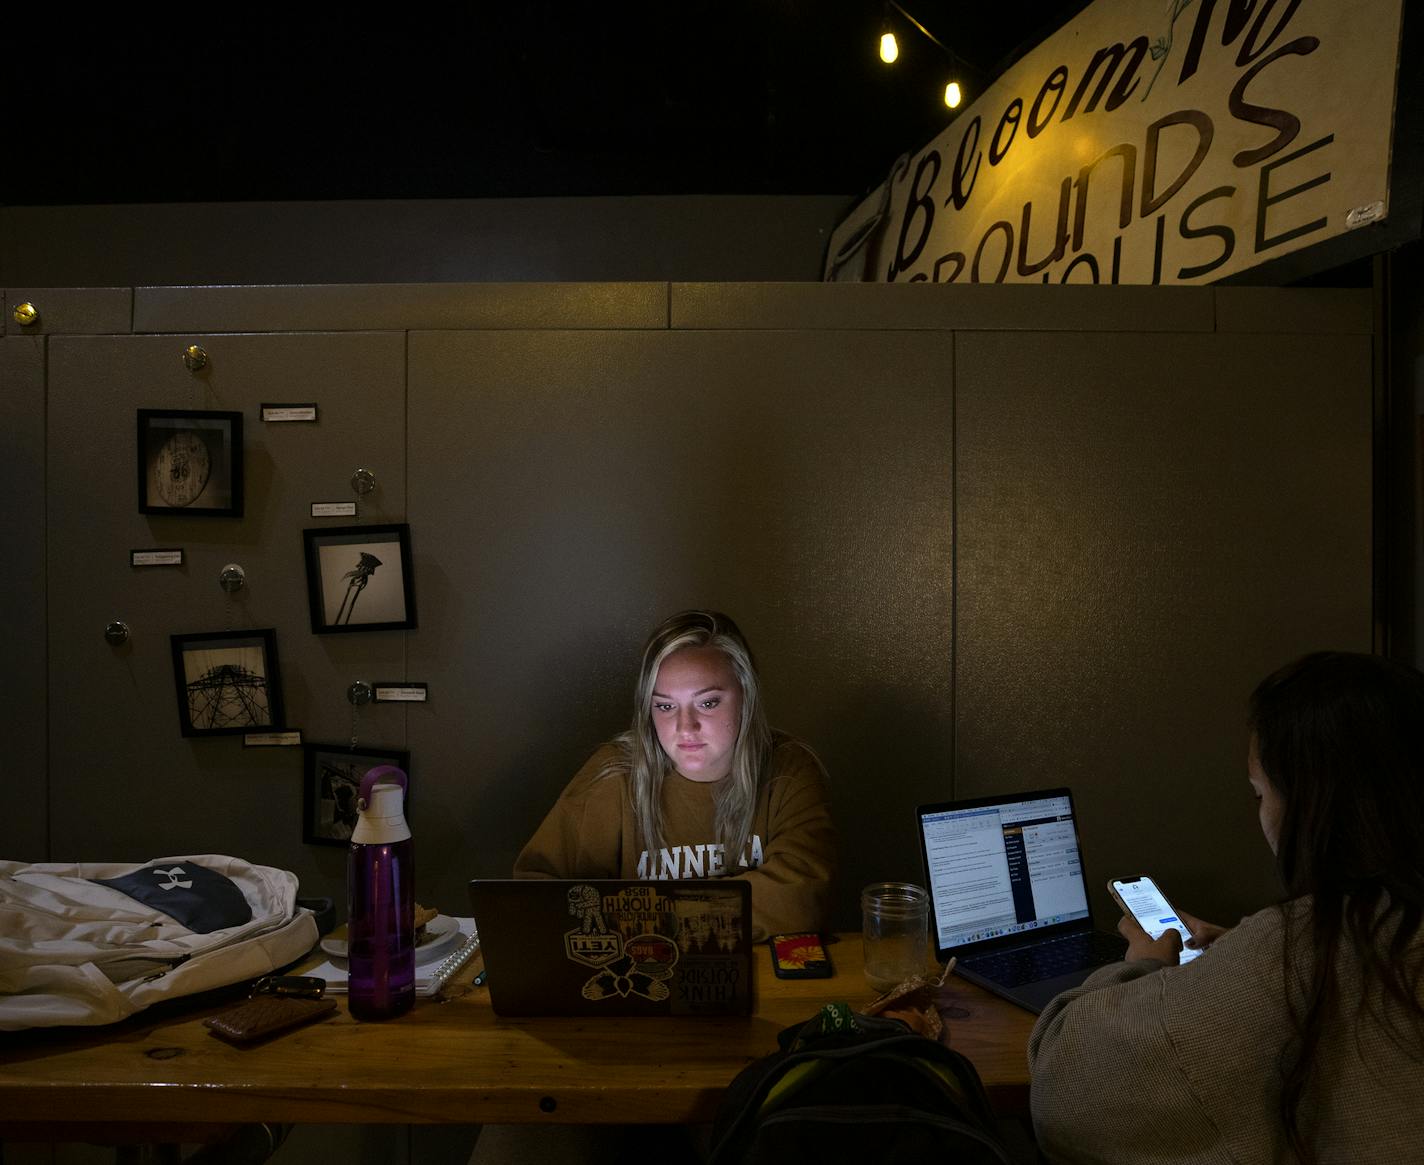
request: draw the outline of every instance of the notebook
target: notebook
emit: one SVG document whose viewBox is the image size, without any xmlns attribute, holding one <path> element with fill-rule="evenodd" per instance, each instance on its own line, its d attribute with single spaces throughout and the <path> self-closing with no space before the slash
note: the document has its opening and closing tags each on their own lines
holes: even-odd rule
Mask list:
<svg viewBox="0 0 1424 1165">
<path fill-rule="evenodd" d="M 480 950 L 480 940 L 472 918 L 446 919 L 443 915 L 439 917 L 457 928 L 451 941 L 426 955 L 419 947 L 416 952 L 415 975 L 416 996 L 424 998 L 437 996 L 448 982 Z M 332 947 L 327 939 L 322 940 L 322 948 L 329 957 L 324 962 L 301 973 L 325 979 L 329 994 L 344 994 L 348 992 L 349 965 L 344 955 L 344 937 L 339 948 Z"/>
<path fill-rule="evenodd" d="M 735 879 L 667 881 L 588 879 L 564 880 L 475 880 L 469 883 L 470 902 L 480 936 L 492 1007 L 500 1016 L 644 1016 L 749 1014 L 752 1007 L 750 885 Z"/>
<path fill-rule="evenodd" d="M 920 806 L 917 811 L 922 856 L 931 900 L 931 928 L 939 961 L 957 958 L 956 973 L 1038 1014 L 1055 995 L 1082 982 L 1097 967 L 1121 958 L 1127 946 L 1122 937 L 1093 929 L 1071 792 L 1063 788 Z"/>
</svg>

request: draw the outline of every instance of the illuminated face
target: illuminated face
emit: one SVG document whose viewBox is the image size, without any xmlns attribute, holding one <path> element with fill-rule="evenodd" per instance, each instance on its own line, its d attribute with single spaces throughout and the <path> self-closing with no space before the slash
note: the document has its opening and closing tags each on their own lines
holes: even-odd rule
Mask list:
<svg viewBox="0 0 1424 1165">
<path fill-rule="evenodd" d="M 729 659 L 719 650 L 709 646 L 684 648 L 663 659 L 654 684 L 651 713 L 660 744 L 678 772 L 687 779 L 702 782 L 718 781 L 729 774 L 738 734 L 742 693 Z"/>
<path fill-rule="evenodd" d="M 1284 798 L 1262 768 L 1258 754 L 1256 739 L 1253 734 L 1248 750 L 1248 778 L 1258 805 L 1258 815 L 1263 833 L 1273 853 L 1277 853 L 1280 829 L 1285 807 Z"/>
</svg>

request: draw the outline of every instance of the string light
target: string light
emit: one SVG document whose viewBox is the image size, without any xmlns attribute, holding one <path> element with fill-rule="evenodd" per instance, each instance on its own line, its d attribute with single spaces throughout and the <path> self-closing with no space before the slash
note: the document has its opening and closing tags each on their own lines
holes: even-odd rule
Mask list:
<svg viewBox="0 0 1424 1165">
<path fill-rule="evenodd" d="M 945 53 L 953 65 L 969 67 L 971 72 L 977 72 L 937 38 L 896 0 L 886 0 L 885 13 L 886 23 L 882 25 L 882 33 L 880 37 L 880 59 L 887 64 L 893 64 L 899 57 L 899 47 L 895 36 L 888 26 L 892 8 L 925 37 Z M 948 80 L 943 91 L 944 105 L 950 109 L 957 109 L 963 102 L 963 92 L 959 80 Z"/>
</svg>

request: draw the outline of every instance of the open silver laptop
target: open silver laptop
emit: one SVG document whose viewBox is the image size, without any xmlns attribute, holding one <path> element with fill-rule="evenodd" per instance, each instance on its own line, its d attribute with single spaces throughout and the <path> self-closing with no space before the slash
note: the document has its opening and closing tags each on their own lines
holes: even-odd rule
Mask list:
<svg viewBox="0 0 1424 1165">
<path fill-rule="evenodd" d="M 752 1009 L 750 885 L 733 878 L 669 881 L 590 879 L 560 880 L 474 880 L 469 883 L 470 900 L 483 951 L 493 1010 L 501 1016 L 640 1016 L 748 1014 Z"/>
<path fill-rule="evenodd" d="M 1038 1014 L 1055 995 L 1082 982 L 1096 967 L 1122 958 L 1126 945 L 1122 937 L 1093 929 L 1071 792 L 1061 788 L 920 806 L 917 815 L 922 854 L 931 901 L 931 927 L 939 961 L 957 957 L 957 974 Z"/>
</svg>

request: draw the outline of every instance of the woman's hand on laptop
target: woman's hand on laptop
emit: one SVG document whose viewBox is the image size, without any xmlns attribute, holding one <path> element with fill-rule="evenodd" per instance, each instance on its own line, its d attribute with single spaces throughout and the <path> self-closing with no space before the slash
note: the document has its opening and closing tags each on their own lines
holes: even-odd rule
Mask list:
<svg viewBox="0 0 1424 1165">
<path fill-rule="evenodd" d="M 1118 930 L 1127 941 L 1128 947 L 1124 957 L 1126 961 L 1153 959 L 1168 965 L 1178 965 L 1182 942 L 1180 934 L 1174 929 L 1168 928 L 1160 938 L 1153 940 L 1132 917 L 1125 915 L 1119 919 Z"/>
</svg>

